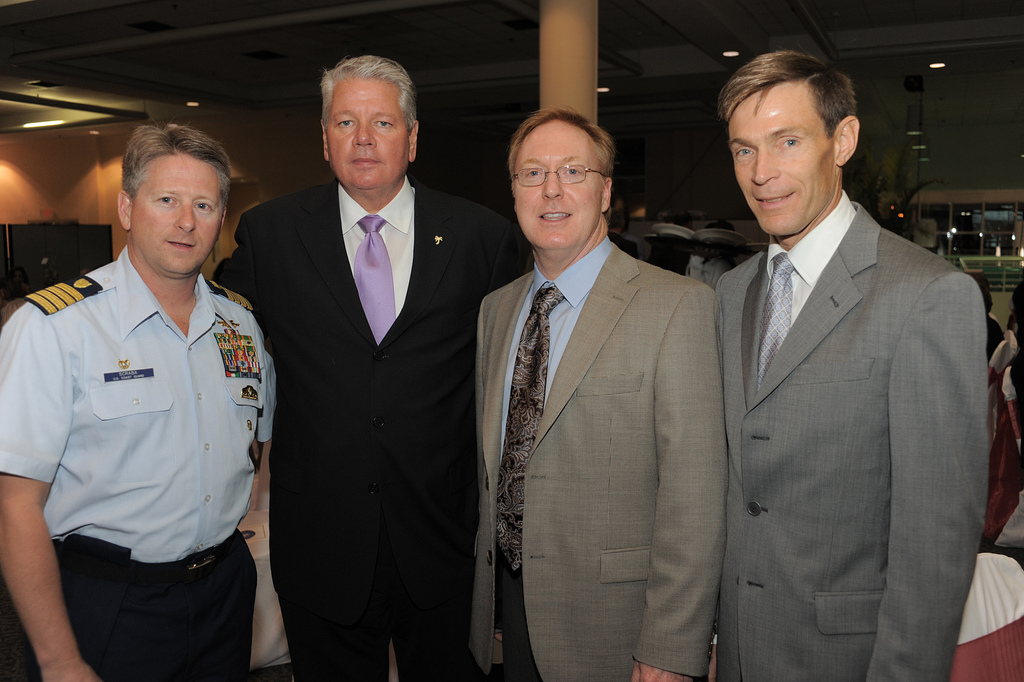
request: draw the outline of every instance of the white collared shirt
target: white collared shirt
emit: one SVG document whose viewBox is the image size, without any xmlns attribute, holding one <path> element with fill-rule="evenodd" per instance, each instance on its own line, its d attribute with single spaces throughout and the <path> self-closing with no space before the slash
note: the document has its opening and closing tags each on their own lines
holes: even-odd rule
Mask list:
<svg viewBox="0 0 1024 682">
<path fill-rule="evenodd" d="M 409 286 L 413 262 L 415 193 L 407 177 L 402 187 L 394 198 L 377 213 L 388 222 L 381 228 L 380 233 L 387 248 L 391 265 L 394 287 L 396 316 L 401 313 Z M 338 188 L 342 229 L 350 267 L 354 274 L 354 265 L 357 250 L 366 235 L 356 223 L 368 214 L 344 189 L 339 183 Z"/>
<path fill-rule="evenodd" d="M 791 278 L 794 290 L 791 323 L 795 321 L 822 272 L 835 253 L 849 228 L 856 214 L 856 210 L 844 190 L 838 203 L 829 215 L 802 238 L 788 253 L 794 268 Z M 785 250 L 774 241 L 769 245 L 766 263 L 769 284 L 774 266 L 772 259 Z"/>
</svg>

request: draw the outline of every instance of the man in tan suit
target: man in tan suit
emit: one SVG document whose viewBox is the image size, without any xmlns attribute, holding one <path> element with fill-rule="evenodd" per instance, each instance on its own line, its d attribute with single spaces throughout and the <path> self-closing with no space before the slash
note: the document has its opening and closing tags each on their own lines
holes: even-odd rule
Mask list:
<svg viewBox="0 0 1024 682">
<path fill-rule="evenodd" d="M 642 263 L 615 249 L 608 240 L 604 213 L 609 208 L 615 143 L 606 132 L 570 109 L 545 109 L 525 120 L 511 140 L 509 162 L 517 216 L 535 256 L 535 271 L 484 298 L 478 328 L 477 381 L 480 511 L 470 644 L 479 666 L 489 672 L 495 637 L 495 596 L 500 594 L 505 679 L 509 682 L 576 680 L 684 680 L 706 674 L 724 542 L 725 450 L 721 375 L 715 326 L 717 309 L 713 292 L 702 284 Z"/>
</svg>

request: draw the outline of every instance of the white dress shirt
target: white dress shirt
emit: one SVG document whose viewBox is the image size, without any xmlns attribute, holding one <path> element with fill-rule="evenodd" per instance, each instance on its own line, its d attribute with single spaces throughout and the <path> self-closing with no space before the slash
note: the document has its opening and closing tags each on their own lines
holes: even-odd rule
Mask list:
<svg viewBox="0 0 1024 682">
<path fill-rule="evenodd" d="M 856 214 L 856 209 L 843 190 L 839 203 L 824 220 L 804 236 L 788 253 L 794 268 L 791 278 L 793 286 L 793 302 L 791 318 L 791 324 L 795 322 L 822 272 L 834 254 L 849 228 Z M 773 240 L 768 249 L 766 264 L 769 285 L 774 266 L 772 259 L 785 249 Z"/>
<path fill-rule="evenodd" d="M 413 261 L 414 235 L 415 192 L 407 177 L 402 187 L 394 198 L 376 214 L 384 218 L 388 223 L 380 229 L 380 233 L 387 248 L 391 266 L 394 288 L 396 317 L 401 313 L 409 286 Z M 342 229 L 350 267 L 354 274 L 354 266 L 357 249 L 366 235 L 357 223 L 368 213 L 338 184 Z"/>
</svg>

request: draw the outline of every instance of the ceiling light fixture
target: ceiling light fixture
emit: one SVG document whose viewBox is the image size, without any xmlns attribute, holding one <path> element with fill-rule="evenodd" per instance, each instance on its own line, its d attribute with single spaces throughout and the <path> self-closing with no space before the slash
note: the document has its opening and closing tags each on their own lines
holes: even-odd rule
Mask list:
<svg viewBox="0 0 1024 682">
<path fill-rule="evenodd" d="M 195 101 L 188 101 L 187 103 L 186 101 L 186 106 L 191 107 L 197 107 L 199 106 L 199 102 Z"/>
<path fill-rule="evenodd" d="M 23 124 L 23 128 L 32 128 L 54 126 L 60 125 L 64 123 L 64 120 L 51 120 L 47 121 L 34 122 Z"/>
<path fill-rule="evenodd" d="M 738 51 L 734 50 L 727 50 L 722 53 L 724 57 L 732 58 L 734 57 L 738 57 L 740 53 Z"/>
<path fill-rule="evenodd" d="M 599 93 L 605 93 L 610 92 L 610 88 L 608 87 L 598 87 L 596 91 Z"/>
<path fill-rule="evenodd" d="M 929 67 L 933 69 L 938 69 L 943 68 L 947 65 L 946 64 L 942 62 L 936 62 L 929 64 Z"/>
</svg>

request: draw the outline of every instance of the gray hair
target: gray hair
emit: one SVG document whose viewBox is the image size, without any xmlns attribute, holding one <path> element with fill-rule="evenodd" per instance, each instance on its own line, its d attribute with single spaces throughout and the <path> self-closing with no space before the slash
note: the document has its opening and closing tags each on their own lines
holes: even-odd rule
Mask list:
<svg viewBox="0 0 1024 682">
<path fill-rule="evenodd" d="M 382 81 L 396 86 L 399 94 L 398 103 L 403 114 L 407 130 L 411 131 L 416 119 L 416 90 L 411 78 L 406 70 L 394 60 L 374 55 L 365 55 L 357 57 L 347 57 L 338 62 L 332 69 L 325 69 L 321 81 L 322 107 L 322 122 L 325 127 L 328 125 L 334 89 L 338 83 L 353 78 Z"/>
<path fill-rule="evenodd" d="M 177 154 L 186 155 L 211 166 L 218 176 L 220 209 L 226 208 L 230 187 L 230 161 L 224 148 L 214 139 L 197 129 L 186 125 L 151 123 L 138 126 L 130 134 L 122 166 L 122 189 L 132 200 L 136 197 L 140 186 L 146 179 L 149 164 L 160 157 Z"/>
</svg>

